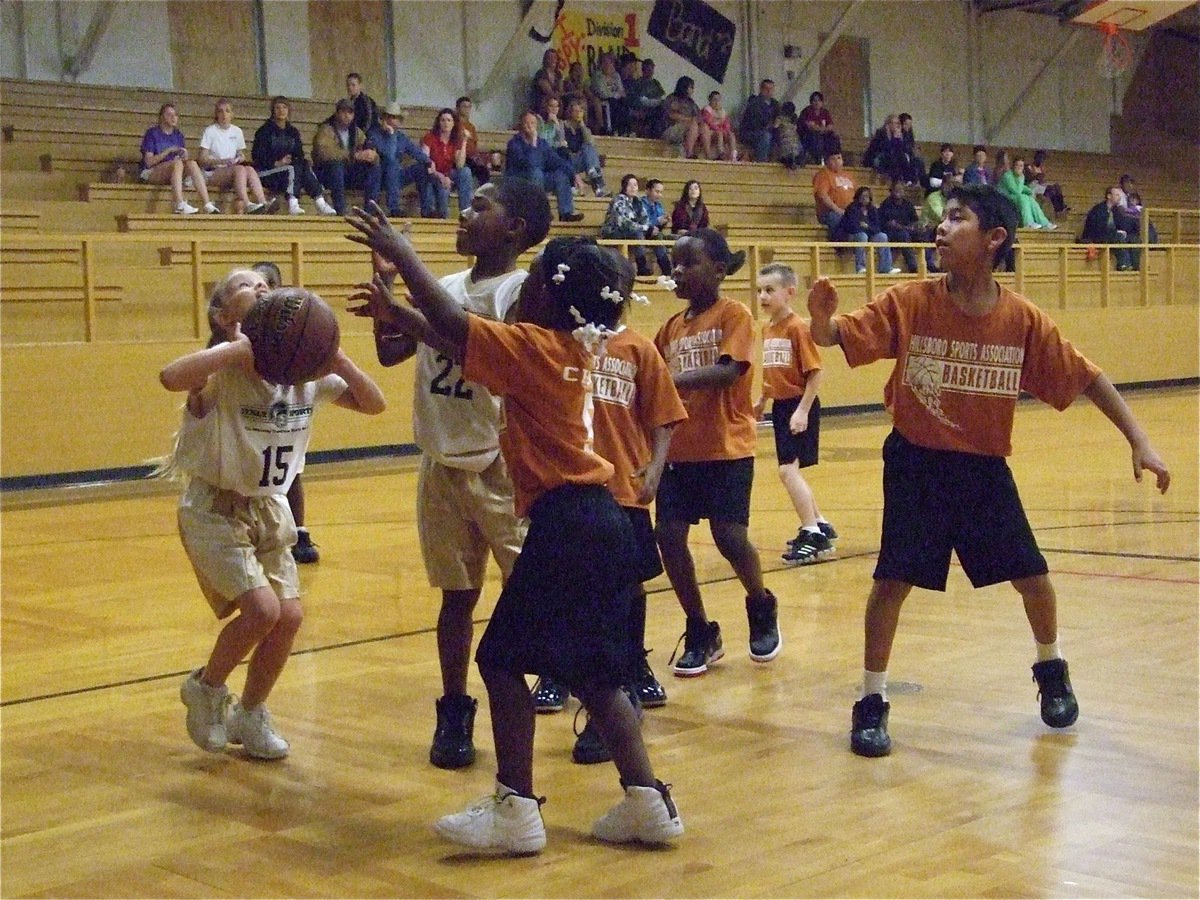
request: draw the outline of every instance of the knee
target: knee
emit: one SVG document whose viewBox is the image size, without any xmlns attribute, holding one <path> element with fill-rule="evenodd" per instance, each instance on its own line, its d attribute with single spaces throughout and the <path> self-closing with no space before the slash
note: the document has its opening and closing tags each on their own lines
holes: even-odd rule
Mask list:
<svg viewBox="0 0 1200 900">
<path fill-rule="evenodd" d="M 279 605 L 279 614 L 274 626 L 274 630 L 286 631 L 291 634 L 297 633 L 302 623 L 304 615 L 301 602 L 297 599 L 283 600 Z"/>
<path fill-rule="evenodd" d="M 713 522 L 711 528 L 713 538 L 718 550 L 724 558 L 729 559 L 739 558 L 748 552 L 751 548 L 748 538 L 747 527 L 738 524 L 723 522 Z"/>
<path fill-rule="evenodd" d="M 239 603 L 242 618 L 256 633 L 265 634 L 275 627 L 281 617 L 281 603 L 273 591 L 268 588 L 262 588 L 249 592 Z"/>
</svg>

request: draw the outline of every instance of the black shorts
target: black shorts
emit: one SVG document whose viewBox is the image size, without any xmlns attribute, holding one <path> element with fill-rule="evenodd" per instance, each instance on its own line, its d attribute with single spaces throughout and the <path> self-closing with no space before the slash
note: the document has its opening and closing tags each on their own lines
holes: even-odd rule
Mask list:
<svg viewBox="0 0 1200 900">
<path fill-rule="evenodd" d="M 542 495 L 530 508 L 528 534 L 477 649 L 476 663 L 510 672 L 549 676 L 572 687 L 588 683 L 614 687 L 622 685 L 630 665 L 627 631 L 631 599 L 638 593 L 637 573 L 630 563 L 638 554 L 629 518 L 604 486 L 563 485 Z"/>
<path fill-rule="evenodd" d="M 641 583 L 648 581 L 663 573 L 664 569 L 655 536 L 650 514 L 648 509 L 637 507 L 623 507 L 633 529 L 636 548 L 632 563 L 637 580 Z"/>
<path fill-rule="evenodd" d="M 740 459 L 696 462 L 671 463 L 666 466 L 661 478 L 656 498 L 656 512 L 658 522 L 683 521 L 696 524 L 703 518 L 749 526 L 750 501 L 754 470 L 754 457 Z"/>
<path fill-rule="evenodd" d="M 790 429 L 790 419 L 798 407 L 802 397 L 780 400 L 773 400 L 771 415 L 774 433 L 776 454 L 779 465 L 787 465 L 795 461 L 800 469 L 818 464 L 820 428 L 820 400 L 815 398 L 809 412 L 807 429 L 799 434 L 793 434 Z"/>
<path fill-rule="evenodd" d="M 1004 458 L 925 448 L 915 445 L 893 430 L 884 443 L 884 511 L 880 552 L 873 578 L 890 579 L 933 590 L 945 591 L 952 549 L 974 587 L 979 587 L 1048 573 L 1047 563 L 1038 548 L 1021 503 L 1012 474 Z"/>
</svg>

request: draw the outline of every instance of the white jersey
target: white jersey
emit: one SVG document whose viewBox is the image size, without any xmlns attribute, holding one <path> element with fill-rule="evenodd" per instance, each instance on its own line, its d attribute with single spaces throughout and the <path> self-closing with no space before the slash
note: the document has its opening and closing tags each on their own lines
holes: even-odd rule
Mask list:
<svg viewBox="0 0 1200 900">
<path fill-rule="evenodd" d="M 480 472 L 487 468 L 499 455 L 499 400 L 481 385 L 465 380 L 460 364 L 422 343 L 416 353 L 414 397 L 414 437 L 421 450 L 439 463 L 454 468 Z M 457 302 L 470 312 L 495 321 L 503 321 L 516 301 L 528 271 L 518 270 L 474 283 L 468 270 L 442 278 L 439 283 Z"/>
<path fill-rule="evenodd" d="M 206 128 L 201 137 L 200 146 L 217 159 L 233 159 L 239 151 L 245 151 L 247 147 L 243 131 L 239 126 L 233 125 L 223 129 L 217 123 L 212 123 Z"/>
<path fill-rule="evenodd" d="M 197 418 L 185 407 L 175 457 L 179 469 L 218 488 L 233 491 L 244 496 L 285 495 L 303 463 L 311 432 L 315 404 L 339 398 L 348 386 L 340 376 L 330 374 L 318 380 L 294 386 L 275 385 L 237 369 L 226 368 L 211 376 L 202 393 L 209 411 L 203 418 Z"/>
</svg>

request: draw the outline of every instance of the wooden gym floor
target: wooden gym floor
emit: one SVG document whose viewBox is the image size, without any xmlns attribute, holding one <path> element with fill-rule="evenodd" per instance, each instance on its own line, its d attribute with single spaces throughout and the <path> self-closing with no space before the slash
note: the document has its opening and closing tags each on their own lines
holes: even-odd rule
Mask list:
<svg viewBox="0 0 1200 900">
<path fill-rule="evenodd" d="M 1077 726 L 1057 733 L 1041 725 L 1030 670 L 1033 643 L 1016 594 L 1007 585 L 974 591 L 956 568 L 947 593 L 914 592 L 905 609 L 891 666 L 893 755 L 869 761 L 850 754 L 847 733 L 861 667 L 862 617 L 879 531 L 882 415 L 826 418 L 821 466 L 809 471 L 820 505 L 842 534 L 837 561 L 799 569 L 783 568 L 778 555 L 796 524 L 777 479 L 768 434 L 761 434 L 751 529 L 780 608 L 785 650 L 771 665 L 748 660 L 741 592 L 703 527 L 692 533 L 709 613 L 722 622 L 728 656 L 701 679 L 675 680 L 666 665 L 683 620 L 665 581 L 653 584 L 648 625 L 652 664 L 670 692 L 668 706 L 646 713 L 644 729 L 657 770 L 673 787 L 687 831 L 671 849 L 609 848 L 587 837 L 591 822 L 620 797 L 613 768 L 571 764 L 572 711 L 538 719 L 536 770 L 550 841 L 534 859 L 492 859 L 461 852 L 435 835 L 430 822 L 490 790 L 494 769 L 488 713 L 481 701 L 474 768 L 444 773 L 426 762 L 439 683 L 435 652 L 436 594 L 424 582 L 414 528 L 415 475 L 412 463 L 309 469 L 308 517 L 323 560 L 302 570 L 307 616 L 295 653 L 269 705 L 293 755 L 279 764 L 202 753 L 187 739 L 177 690 L 185 672 L 203 662 L 217 628 L 198 592 L 174 531 L 174 495 L 159 488 L 62 491 L 3 497 L 0 890 L 5 897 L 693 896 L 1197 897 L 1197 624 L 1198 598 L 1197 391 L 1190 388 L 1132 393 L 1130 403 L 1173 469 L 1175 483 L 1166 497 L 1132 481 L 1124 439 L 1083 399 L 1062 415 L 1032 402 L 1019 409 L 1012 466 L 1060 596 L 1061 640 L 1083 711 Z M 498 591 L 493 580 L 478 613 L 483 622 Z"/>
</svg>

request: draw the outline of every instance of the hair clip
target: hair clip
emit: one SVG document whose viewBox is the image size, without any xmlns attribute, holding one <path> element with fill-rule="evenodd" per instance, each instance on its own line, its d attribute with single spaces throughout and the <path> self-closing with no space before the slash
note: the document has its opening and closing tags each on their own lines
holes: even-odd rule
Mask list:
<svg viewBox="0 0 1200 900">
<path fill-rule="evenodd" d="M 658 284 L 668 290 L 674 290 L 677 285 L 674 279 L 664 274 L 657 279 L 657 284 Z"/>
<path fill-rule="evenodd" d="M 648 305 L 650 301 L 648 296 L 636 293 L 631 291 L 629 299 L 633 302 L 644 305 Z"/>
<path fill-rule="evenodd" d="M 588 321 L 576 307 L 572 305 L 568 310 L 576 323 L 582 326 L 587 325 Z M 557 278 L 560 276 L 554 276 Z"/>
<path fill-rule="evenodd" d="M 621 294 L 619 290 L 611 288 L 607 285 L 600 289 L 600 297 L 610 301 L 615 305 L 619 305 L 624 302 L 624 298 Z"/>
<path fill-rule="evenodd" d="M 590 353 L 596 356 L 603 356 L 607 339 L 616 333 L 605 327 L 588 322 L 571 331 L 573 337 Z"/>
<path fill-rule="evenodd" d="M 557 273 L 551 277 L 553 282 L 560 284 L 565 281 L 565 273 L 570 271 L 570 266 L 564 263 L 559 263 L 557 266 Z"/>
</svg>

